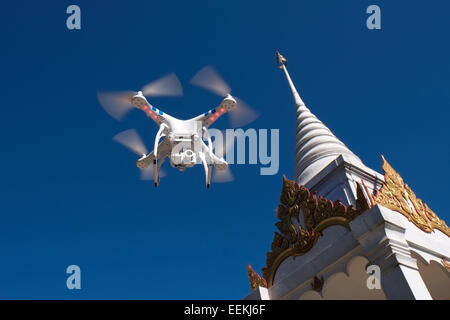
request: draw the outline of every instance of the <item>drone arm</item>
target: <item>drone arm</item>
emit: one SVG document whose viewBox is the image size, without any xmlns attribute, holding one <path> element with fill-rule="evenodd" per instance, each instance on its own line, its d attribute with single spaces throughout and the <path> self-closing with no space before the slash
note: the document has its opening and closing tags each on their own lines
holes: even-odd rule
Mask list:
<svg viewBox="0 0 450 320">
<path fill-rule="evenodd" d="M 146 113 L 147 117 L 151 118 L 157 125 L 162 125 L 168 118 L 172 118 L 167 114 L 165 113 L 161 110 L 153 106 L 148 103 L 144 108 L 140 108 Z"/>
<path fill-rule="evenodd" d="M 161 110 L 151 105 L 143 94 L 141 90 L 137 94 L 131 97 L 131 104 L 142 111 L 151 119 L 157 124 L 160 125 L 170 116 L 166 114 Z"/>
<path fill-rule="evenodd" d="M 214 108 L 195 118 L 192 120 L 202 121 L 202 126 L 206 127 L 207 128 L 220 117 L 225 113 L 230 111 L 234 108 L 236 107 L 236 102 L 233 97 L 230 96 L 232 95 L 228 95 L 221 103 L 220 105 L 215 108 Z"/>
</svg>

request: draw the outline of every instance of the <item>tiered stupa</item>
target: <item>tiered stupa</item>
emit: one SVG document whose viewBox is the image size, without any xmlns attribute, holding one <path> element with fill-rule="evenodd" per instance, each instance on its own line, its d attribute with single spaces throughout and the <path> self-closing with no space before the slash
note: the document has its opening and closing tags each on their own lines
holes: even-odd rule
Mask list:
<svg viewBox="0 0 450 320">
<path fill-rule="evenodd" d="M 323 124 L 306 106 L 295 87 L 286 67 L 287 60 L 277 52 L 277 63 L 284 72 L 293 95 L 296 109 L 296 136 L 294 180 L 284 178 L 277 214 L 276 231 L 261 276 L 248 265 L 251 292 L 245 299 L 450 299 L 450 228 L 426 204 L 422 202 L 383 157 L 383 175 L 365 166 L 360 159 Z"/>
</svg>

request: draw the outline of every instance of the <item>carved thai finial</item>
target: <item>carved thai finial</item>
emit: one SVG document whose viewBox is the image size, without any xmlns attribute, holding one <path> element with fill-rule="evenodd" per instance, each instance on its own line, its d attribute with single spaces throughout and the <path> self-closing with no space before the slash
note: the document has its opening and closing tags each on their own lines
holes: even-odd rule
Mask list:
<svg viewBox="0 0 450 320">
<path fill-rule="evenodd" d="M 323 277 L 319 278 L 316 276 L 314 276 L 313 281 L 311 284 L 312 290 L 313 290 L 320 293 L 323 287 L 324 281 Z"/>
<path fill-rule="evenodd" d="M 258 288 L 258 287 L 262 287 L 267 288 L 267 283 L 265 279 L 264 279 L 257 273 L 253 270 L 250 264 L 249 264 L 247 268 L 250 285 L 250 288 L 252 291 Z"/>
<path fill-rule="evenodd" d="M 282 65 L 287 65 L 287 59 L 278 52 L 280 51 L 276 51 L 276 60 L 279 67 L 280 68 L 282 68 Z"/>
</svg>

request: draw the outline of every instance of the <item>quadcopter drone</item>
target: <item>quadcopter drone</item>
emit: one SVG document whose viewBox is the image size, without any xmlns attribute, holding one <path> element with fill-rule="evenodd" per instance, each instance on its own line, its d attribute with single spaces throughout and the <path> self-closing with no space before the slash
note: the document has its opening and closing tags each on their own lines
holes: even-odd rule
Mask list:
<svg viewBox="0 0 450 320">
<path fill-rule="evenodd" d="M 175 74 L 169 74 L 145 86 L 139 92 L 98 93 L 99 101 L 107 113 L 119 120 L 129 111 L 134 108 L 140 109 L 159 126 L 154 142 L 154 150 L 149 153 L 135 129 L 130 129 L 116 135 L 113 140 L 123 145 L 140 156 L 136 163 L 137 167 L 141 169 L 141 180 L 154 180 L 155 188 L 159 185 L 160 177 L 164 175 L 161 167 L 167 157 L 169 158 L 171 166 L 182 171 L 197 164 L 203 164 L 206 180 L 206 187 L 210 188 L 213 166 L 217 172 L 214 181 L 219 182 L 231 181 L 233 177 L 223 156 L 226 152 L 225 147 L 220 150 L 213 143 L 208 130 L 209 126 L 225 113 L 232 111 L 235 126 L 250 122 L 257 118 L 257 114 L 237 98 L 230 95 L 231 90 L 221 77 L 216 73 L 212 67 L 208 66 L 201 70 L 192 78 L 191 83 L 209 90 L 223 97 L 222 102 L 216 107 L 200 115 L 188 120 L 180 120 L 162 111 L 149 103 L 146 96 L 182 96 L 182 87 Z M 220 142 L 219 147 L 224 145 Z"/>
</svg>

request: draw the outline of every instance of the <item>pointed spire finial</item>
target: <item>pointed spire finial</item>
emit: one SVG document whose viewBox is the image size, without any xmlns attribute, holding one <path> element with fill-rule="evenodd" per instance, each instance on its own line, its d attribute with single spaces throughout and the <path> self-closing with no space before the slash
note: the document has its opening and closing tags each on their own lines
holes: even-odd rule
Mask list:
<svg viewBox="0 0 450 320">
<path fill-rule="evenodd" d="M 287 65 L 287 60 L 283 55 L 282 56 L 278 50 L 276 52 L 276 57 L 277 63 L 280 69 L 283 65 Z"/>
<path fill-rule="evenodd" d="M 304 105 L 304 103 L 301 98 L 295 87 L 286 67 L 287 63 L 287 59 L 278 52 L 280 51 L 276 51 L 277 61 L 279 68 L 283 69 L 290 87 L 291 89 L 295 104 L 298 107 L 302 105 Z"/>
</svg>

